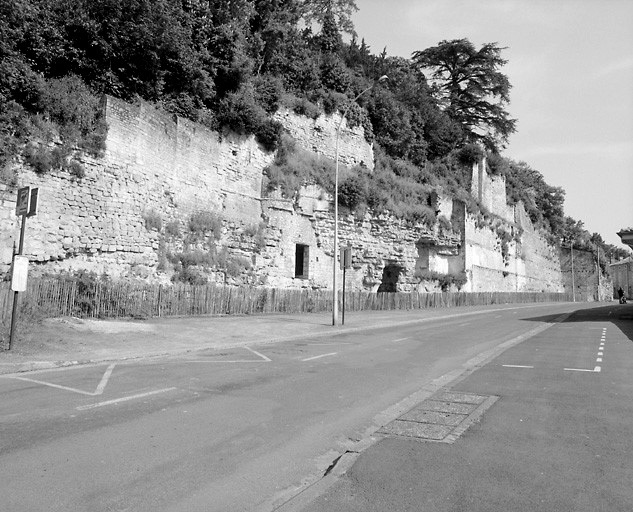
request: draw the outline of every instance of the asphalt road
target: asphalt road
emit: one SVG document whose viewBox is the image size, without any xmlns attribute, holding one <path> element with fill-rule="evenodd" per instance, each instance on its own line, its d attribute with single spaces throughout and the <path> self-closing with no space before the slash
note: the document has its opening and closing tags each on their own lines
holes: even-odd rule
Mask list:
<svg viewBox="0 0 633 512">
<path fill-rule="evenodd" d="M 494 360 L 451 387 L 451 392 L 500 397 L 455 443 L 432 442 L 398 436 L 385 436 L 362 454 L 347 473 L 308 506 L 298 508 L 306 512 L 329 511 L 423 511 L 427 512 L 484 511 L 628 512 L 633 509 L 633 402 L 633 320 L 628 309 L 628 319 L 619 319 L 623 309 L 617 305 L 579 311 L 568 319 L 506 351 Z"/>
<path fill-rule="evenodd" d="M 445 468 L 452 490 L 465 496 L 462 508 L 438 508 L 429 510 L 470 510 L 472 488 L 489 497 L 495 474 L 477 471 L 463 477 L 446 466 L 446 454 L 463 462 L 454 467 L 481 467 L 480 461 L 505 460 L 500 475 L 550 460 L 539 483 L 557 476 L 550 471 L 573 470 L 578 487 L 587 483 L 586 474 L 597 467 L 611 478 L 609 486 L 619 489 L 619 474 L 630 478 L 631 408 L 625 374 L 631 367 L 631 342 L 605 316 L 608 308 L 577 313 L 595 316 L 588 320 L 551 324 L 556 318 L 576 307 L 550 304 L 496 310 L 402 326 L 267 345 L 201 352 L 185 356 L 36 372 L 0 377 L 0 487 L 3 511 L 252 511 L 294 506 L 298 491 L 315 490 L 336 458 L 353 448 L 380 438 L 375 431 L 424 398 L 505 350 L 502 355 L 458 384 L 467 390 L 502 397 L 474 427 L 442 454 L 433 443 L 386 438 L 363 452 L 351 471 L 309 505 L 316 510 L 421 510 L 405 506 L 447 488 L 437 468 Z M 405 499 L 389 497 L 391 490 L 403 496 L 398 481 L 388 478 L 378 486 L 362 487 L 378 449 L 380 466 L 409 471 L 416 491 Z M 600 329 L 607 326 L 607 343 L 602 372 L 594 372 Z M 458 450 L 471 439 L 477 440 L 491 424 L 490 449 L 474 446 L 471 453 Z M 583 445 L 588 453 L 605 457 L 601 465 L 588 455 L 575 457 Z M 518 489 L 522 477 L 536 478 L 528 468 L 512 481 Z M 353 508 L 330 507 L 340 497 Z M 500 483 L 500 496 L 513 487 Z M 560 444 L 553 452 L 553 431 Z M 348 499 L 351 491 L 360 501 Z M 628 426 L 617 422 L 628 417 Z"/>
</svg>

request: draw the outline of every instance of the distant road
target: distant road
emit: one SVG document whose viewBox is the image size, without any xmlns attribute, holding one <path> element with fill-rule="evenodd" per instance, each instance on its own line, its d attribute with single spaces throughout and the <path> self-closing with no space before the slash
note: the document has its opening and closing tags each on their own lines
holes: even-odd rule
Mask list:
<svg viewBox="0 0 633 512">
<path fill-rule="evenodd" d="M 185 356 L 45 371 L 0 378 L 0 485 L 3 511 L 232 511 L 271 510 L 322 477 L 336 458 L 430 393 L 506 350 L 503 357 L 525 346 L 527 351 L 503 362 L 535 368 L 495 367 L 495 379 L 507 379 L 515 389 L 519 383 L 557 367 L 559 379 L 583 379 L 589 376 L 558 367 L 594 368 L 597 363 L 587 357 L 598 345 L 579 343 L 578 336 L 590 331 L 582 324 L 550 324 L 562 315 L 590 305 L 523 305 L 416 324 L 267 345 L 198 352 Z M 542 355 L 534 353 L 530 336 L 544 337 L 546 332 L 556 333 L 554 345 L 544 345 Z M 602 374 L 588 377 L 602 381 L 619 362 L 608 360 Z M 485 392 L 499 393 L 495 385 Z M 534 386 L 537 381 L 529 380 L 524 386 Z M 481 381 L 473 389 L 485 387 Z"/>
</svg>

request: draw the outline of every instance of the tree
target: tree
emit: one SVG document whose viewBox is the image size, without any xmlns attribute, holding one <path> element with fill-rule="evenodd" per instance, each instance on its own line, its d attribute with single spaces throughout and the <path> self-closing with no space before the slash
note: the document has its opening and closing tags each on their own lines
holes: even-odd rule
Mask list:
<svg viewBox="0 0 633 512">
<path fill-rule="evenodd" d="M 351 19 L 352 14 L 358 10 L 355 0 L 303 0 L 301 8 L 303 18 L 307 26 L 311 26 L 314 22 L 323 27 L 325 21 L 328 16 L 333 16 L 339 32 L 355 35 L 354 25 Z"/>
<path fill-rule="evenodd" d="M 413 53 L 413 61 L 424 71 L 431 71 L 430 80 L 436 99 L 447 114 L 462 125 L 471 142 L 481 142 L 487 149 L 497 151 L 505 146 L 509 135 L 515 131 L 516 120 L 510 118 L 505 108 L 509 100 L 509 93 L 511 86 L 507 77 L 498 70 L 508 61 L 501 58 L 502 49 L 495 43 L 484 44 L 478 51 L 468 39 L 441 41 L 437 46 Z"/>
</svg>

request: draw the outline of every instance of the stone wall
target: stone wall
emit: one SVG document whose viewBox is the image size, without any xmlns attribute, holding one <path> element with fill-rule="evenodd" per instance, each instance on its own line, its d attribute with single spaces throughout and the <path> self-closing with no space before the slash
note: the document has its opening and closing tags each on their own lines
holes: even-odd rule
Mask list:
<svg viewBox="0 0 633 512">
<path fill-rule="evenodd" d="M 54 272 L 83 269 L 113 276 L 168 281 L 174 270 L 166 255 L 192 249 L 222 256 L 225 262 L 232 258 L 232 271 L 217 268 L 208 274 L 215 281 L 282 287 L 329 288 L 332 282 L 334 221 L 331 196 L 315 185 L 304 187 L 294 202 L 277 195 L 261 197 L 263 171 L 275 155 L 263 150 L 253 137 L 224 136 L 195 123 L 159 111 L 144 103 L 133 105 L 108 97 L 104 104 L 109 129 L 104 158 L 78 157 L 86 172 L 81 180 L 60 169 L 40 177 L 27 168 L 20 169 L 20 186 L 40 187 L 39 214 L 28 219 L 25 251 L 36 265 L 32 272 Z M 489 176 L 482 164 L 474 167 L 472 195 L 481 200 L 495 220 L 492 225 L 482 225 L 480 220 L 467 213 L 463 203 L 437 194 L 432 203 L 440 221 L 433 227 L 405 222 L 384 213 L 358 217 L 341 211 L 339 226 L 339 245 L 352 247 L 352 268 L 347 271 L 347 289 L 437 291 L 437 284 L 425 278 L 428 274 L 466 274 L 469 280 L 465 290 L 542 291 L 563 291 L 559 256 L 532 226 L 522 208 L 506 204 L 504 178 Z M 328 158 L 334 158 L 338 115 L 309 119 L 283 111 L 275 115 L 302 147 Z M 0 273 L 9 269 L 12 247 L 20 232 L 15 214 L 15 192 L 0 187 Z M 340 140 L 341 162 L 373 169 L 373 153 L 360 128 L 349 129 L 343 122 Z M 186 235 L 188 219 L 196 212 L 210 212 L 221 219 L 221 230 L 214 239 L 189 240 Z M 513 234 L 512 240 L 503 251 L 499 228 Z"/>
<path fill-rule="evenodd" d="M 616 298 L 617 296 L 617 290 L 621 287 L 624 292 L 626 297 L 630 300 L 633 300 L 633 258 L 629 257 L 621 261 L 616 262 L 609 265 L 609 270 L 612 280 L 612 289 L 609 296 Z"/>
<path fill-rule="evenodd" d="M 544 234 L 535 229 L 526 213 L 522 204 L 510 205 L 507 202 L 505 179 L 501 176 L 493 176 L 487 173 L 485 159 L 473 166 L 471 195 L 485 207 L 488 212 L 488 220 L 484 223 L 479 217 L 466 213 L 463 233 L 463 244 L 465 255 L 465 270 L 469 279 L 467 287 L 468 291 L 517 291 L 562 292 L 564 288 L 561 272 L 561 262 L 557 250 L 549 244 Z"/>
<path fill-rule="evenodd" d="M 572 263 L 572 253 L 570 249 L 565 247 L 560 249 L 560 256 L 562 273 L 565 291 L 571 294 L 575 294 L 576 301 L 585 301 L 608 300 L 612 297 L 613 289 L 613 284 L 611 278 L 603 273 L 598 278 L 598 265 L 593 252 L 575 248 L 573 251 L 573 266 Z M 600 281 L 600 287 L 597 286 Z"/>
<path fill-rule="evenodd" d="M 263 208 L 261 194 L 263 170 L 273 159 L 273 154 L 262 150 L 254 138 L 215 133 L 203 126 L 158 110 L 146 103 L 130 104 L 108 96 L 103 103 L 109 128 L 104 157 L 99 159 L 77 154 L 86 174 L 81 180 L 62 170 L 52 171 L 40 177 L 27 167 L 19 168 L 19 186 L 39 187 L 39 214 L 28 219 L 24 251 L 37 266 L 31 272 L 54 272 L 83 269 L 117 276 L 168 279 L 157 268 L 167 250 L 182 250 L 184 242 L 165 236 L 165 226 L 172 223 L 185 232 L 188 218 L 195 212 L 215 212 L 223 221 L 223 231 L 217 245 L 254 261 L 249 273 L 258 275 L 257 282 L 273 285 L 306 285 L 305 281 L 294 280 L 294 254 L 289 245 L 303 239 L 311 244 L 317 239 L 311 212 L 294 212 L 292 208 Z M 276 116 L 302 147 L 330 157 L 334 156 L 338 116 L 321 116 L 315 120 L 280 111 Z M 3 186 L 0 191 L 0 273 L 9 270 L 13 246 L 19 236 L 19 222 L 14 213 L 16 192 Z M 345 164 L 362 164 L 373 169 L 373 150 L 364 138 L 362 128 L 349 129 L 343 122 L 340 140 L 340 159 Z M 304 191 L 303 207 L 315 203 L 327 219 L 330 198 L 322 191 L 310 187 Z M 255 247 L 252 240 L 242 233 L 270 220 L 264 232 L 268 239 L 264 247 Z M 147 217 L 161 220 L 162 230 L 146 228 Z M 316 270 L 314 276 L 317 286 L 327 286 Z M 312 254 L 321 264 L 324 257 L 316 248 Z"/>
</svg>

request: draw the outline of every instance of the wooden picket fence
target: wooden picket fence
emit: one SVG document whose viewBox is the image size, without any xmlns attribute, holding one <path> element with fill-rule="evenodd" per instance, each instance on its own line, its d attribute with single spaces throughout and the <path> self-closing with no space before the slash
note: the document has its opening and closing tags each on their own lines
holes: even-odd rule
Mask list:
<svg viewBox="0 0 633 512">
<path fill-rule="evenodd" d="M 249 287 L 170 285 L 154 285 L 126 282 L 83 283 L 79 281 L 49 278 L 29 279 L 27 291 L 20 294 L 21 307 L 31 308 L 40 317 L 71 316 L 85 318 L 140 318 L 203 315 L 234 315 L 268 313 L 299 313 L 332 311 L 332 292 L 327 290 L 258 288 Z M 570 301 L 571 297 L 565 293 L 502 292 L 384 293 L 374 293 L 363 291 L 349 291 L 344 298 L 346 311 L 380 310 L 402 310 L 511 303 L 558 302 Z M 0 284 L 0 319 L 4 322 L 10 317 L 13 297 L 8 281 Z"/>
</svg>

